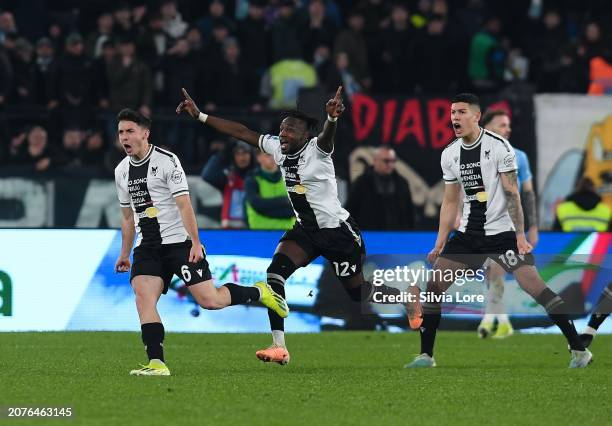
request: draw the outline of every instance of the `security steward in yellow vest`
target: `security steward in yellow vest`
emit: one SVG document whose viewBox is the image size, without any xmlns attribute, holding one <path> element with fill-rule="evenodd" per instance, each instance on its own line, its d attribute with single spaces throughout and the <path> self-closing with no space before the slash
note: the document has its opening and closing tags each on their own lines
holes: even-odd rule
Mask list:
<svg viewBox="0 0 612 426">
<path fill-rule="evenodd" d="M 575 192 L 569 195 L 566 200 L 558 205 L 556 211 L 556 220 L 554 229 L 566 232 L 579 231 L 592 231 L 605 232 L 610 228 L 611 216 L 611 212 L 610 207 L 603 202 L 601 197 L 596 193 L 593 181 L 590 178 L 582 177 L 576 186 Z"/>
<path fill-rule="evenodd" d="M 289 199 L 282 174 L 271 155 L 259 152 L 256 158 L 260 166 L 257 171 L 248 177 L 245 183 L 247 220 L 250 229 L 271 230 L 284 230 L 292 228 L 295 221 L 294 213 Z"/>
</svg>

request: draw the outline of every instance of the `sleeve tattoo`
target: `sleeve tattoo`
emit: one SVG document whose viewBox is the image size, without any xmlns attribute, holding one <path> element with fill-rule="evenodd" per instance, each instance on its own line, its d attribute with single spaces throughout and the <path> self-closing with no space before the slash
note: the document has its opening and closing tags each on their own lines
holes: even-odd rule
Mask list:
<svg viewBox="0 0 612 426">
<path fill-rule="evenodd" d="M 523 215 L 518 188 L 517 175 L 515 171 L 514 171 L 504 173 L 509 183 L 509 187 L 504 186 L 504 192 L 506 197 L 508 212 L 513 223 L 514 223 L 517 233 L 524 233 L 524 224 Z"/>
</svg>

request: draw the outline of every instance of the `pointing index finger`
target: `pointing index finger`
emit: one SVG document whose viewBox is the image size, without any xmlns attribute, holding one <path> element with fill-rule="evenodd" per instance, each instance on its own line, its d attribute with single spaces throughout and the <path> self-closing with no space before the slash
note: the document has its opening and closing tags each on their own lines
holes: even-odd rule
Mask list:
<svg viewBox="0 0 612 426">
<path fill-rule="evenodd" d="M 342 98 L 342 94 L 343 86 L 339 86 L 335 95 L 334 98 L 336 101 L 340 101 Z"/>
<path fill-rule="evenodd" d="M 192 99 L 185 89 L 186 88 L 182 88 L 182 92 L 184 96 L 187 100 L 193 101 Z"/>
</svg>

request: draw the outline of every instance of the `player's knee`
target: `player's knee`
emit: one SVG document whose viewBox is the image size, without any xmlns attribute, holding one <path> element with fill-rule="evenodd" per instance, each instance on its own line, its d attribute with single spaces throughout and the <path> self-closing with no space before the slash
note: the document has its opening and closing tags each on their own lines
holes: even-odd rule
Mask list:
<svg viewBox="0 0 612 426">
<path fill-rule="evenodd" d="M 271 263 L 267 269 L 267 274 L 273 274 L 280 275 L 284 280 L 288 279 L 291 275 L 297 268 L 293 261 L 289 257 L 282 253 L 276 253 L 273 257 Z"/>
</svg>

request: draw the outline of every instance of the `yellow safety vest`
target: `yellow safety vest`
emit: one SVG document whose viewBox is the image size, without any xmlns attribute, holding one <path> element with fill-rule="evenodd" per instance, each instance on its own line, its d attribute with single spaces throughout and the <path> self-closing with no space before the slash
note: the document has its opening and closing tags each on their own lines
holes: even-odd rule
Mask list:
<svg viewBox="0 0 612 426">
<path fill-rule="evenodd" d="M 597 231 L 602 232 L 607 231 L 611 213 L 609 208 L 605 203 L 601 202 L 592 210 L 585 210 L 572 201 L 566 201 L 558 205 L 557 210 L 557 216 L 562 228 L 563 232 L 580 231 Z"/>
</svg>

